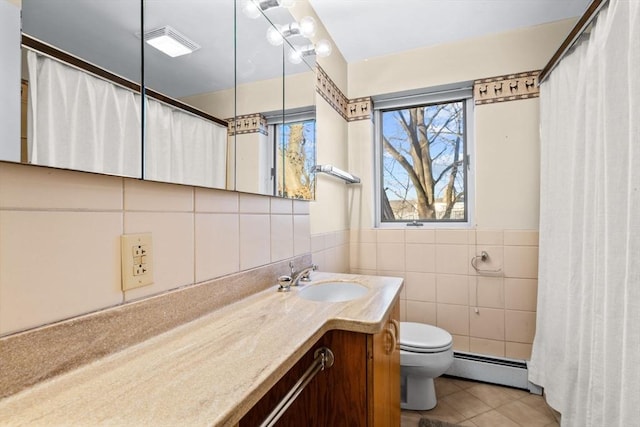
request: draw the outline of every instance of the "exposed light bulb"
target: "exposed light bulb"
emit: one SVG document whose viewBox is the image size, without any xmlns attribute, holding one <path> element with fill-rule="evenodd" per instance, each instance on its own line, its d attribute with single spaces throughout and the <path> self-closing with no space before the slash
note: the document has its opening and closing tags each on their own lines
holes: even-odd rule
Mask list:
<svg viewBox="0 0 640 427">
<path fill-rule="evenodd" d="M 300 50 L 293 48 L 289 53 L 288 58 L 291 63 L 295 64 L 299 64 L 302 62 L 303 54 Z"/>
<path fill-rule="evenodd" d="M 319 57 L 326 57 L 330 55 L 332 51 L 332 47 L 330 42 L 324 39 L 323 39 L 314 44 L 309 44 L 305 46 L 295 46 L 290 52 L 288 56 L 291 63 L 297 64 L 301 63 L 304 57 L 309 56 L 315 55 Z"/>
<path fill-rule="evenodd" d="M 309 38 L 314 36 L 316 32 L 316 26 L 315 21 L 311 16 L 306 16 L 299 21 L 298 25 L 300 30 L 300 34 L 304 37 Z"/>
<path fill-rule="evenodd" d="M 329 56 L 332 52 L 332 47 L 331 43 L 327 40 L 323 39 L 318 41 L 315 45 L 315 47 L 316 55 L 320 57 L 325 57 Z"/>
<path fill-rule="evenodd" d="M 304 37 L 309 38 L 315 35 L 315 20 L 310 17 L 305 17 L 299 22 L 292 22 L 286 25 L 280 26 L 274 25 L 267 30 L 267 34 L 266 36 L 269 43 L 275 46 L 281 45 L 285 39 L 294 36 L 300 35 Z"/>
<path fill-rule="evenodd" d="M 242 12 L 248 17 L 252 19 L 258 18 L 261 14 L 259 6 L 252 0 L 244 0 L 243 4 L 242 5 Z"/>
<path fill-rule="evenodd" d="M 267 34 L 266 36 L 267 40 L 270 44 L 274 46 L 278 46 L 283 44 L 283 35 L 281 34 L 281 30 L 278 29 L 273 26 L 267 30 Z"/>
<path fill-rule="evenodd" d="M 294 5 L 295 0 L 243 0 L 242 9 L 244 14 L 250 18 L 254 19 L 260 16 L 261 12 L 263 12 L 273 8 L 280 7 L 284 7 L 289 8 Z"/>
</svg>

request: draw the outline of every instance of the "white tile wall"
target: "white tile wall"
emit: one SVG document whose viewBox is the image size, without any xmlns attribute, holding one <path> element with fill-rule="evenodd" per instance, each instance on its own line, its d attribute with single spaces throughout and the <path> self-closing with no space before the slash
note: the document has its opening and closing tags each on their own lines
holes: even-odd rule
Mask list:
<svg viewBox="0 0 640 427">
<path fill-rule="evenodd" d="M 268 264 L 271 259 L 271 240 L 270 215 L 246 214 L 240 214 L 240 269 L 244 270 Z"/>
<path fill-rule="evenodd" d="M 239 209 L 239 193 L 213 189 L 195 188 L 195 208 L 196 212 L 230 213 L 238 213 Z"/>
<path fill-rule="evenodd" d="M 113 212 L 23 211 L 0 211 L 0 332 L 16 331 L 85 313 L 121 303 L 123 298 L 120 288 L 120 243 L 119 238 L 122 228 L 122 214 Z"/>
<path fill-rule="evenodd" d="M 195 282 L 201 282 L 240 271 L 239 215 L 235 213 L 216 213 L 211 214 L 195 214 Z"/>
<path fill-rule="evenodd" d="M 250 194 L 240 193 L 239 198 L 239 205 L 240 213 L 262 213 L 269 214 L 271 209 L 270 202 L 270 198 L 262 196 Z"/>
<path fill-rule="evenodd" d="M 311 241 L 312 257 L 314 264 L 317 264 L 320 271 L 324 271 L 342 273 L 346 273 L 350 272 L 350 262 L 355 258 L 357 259 L 362 256 L 365 265 L 372 265 L 375 272 L 375 245 L 372 246 L 365 243 L 364 247 L 360 246 L 357 253 L 350 252 L 350 248 L 353 247 L 350 243 L 350 234 L 348 230 L 317 234 L 311 236 Z"/>
<path fill-rule="evenodd" d="M 311 252 L 310 221 L 309 215 L 297 215 L 297 214 L 293 216 L 294 238 L 294 255 L 300 255 L 306 253 Z"/>
<path fill-rule="evenodd" d="M 531 230 L 451 230 L 445 229 L 391 230 L 362 229 L 350 231 L 351 271 L 355 273 L 385 275 L 395 270 L 395 275 L 405 278 L 405 287 L 401 296 L 401 320 L 434 324 L 448 330 L 454 337 L 454 349 L 461 351 L 471 351 L 498 356 L 527 359 L 530 355 L 531 345 L 534 336 L 537 292 L 537 246 L 538 232 Z M 489 260 L 477 264 L 479 268 L 499 272 L 478 274 L 471 266 L 471 259 L 484 251 L 489 252 Z"/>
<path fill-rule="evenodd" d="M 194 213 L 178 212 L 124 212 L 124 234 L 147 232 L 152 233 L 153 253 L 153 273 L 154 281 L 153 285 L 130 290 L 125 292 L 126 300 L 136 299 L 190 284 L 195 283 L 194 270 L 195 259 L 194 248 Z"/>
<path fill-rule="evenodd" d="M 26 167 L 22 165 L 7 163 L 3 163 L 0 167 L 0 209 L 55 209 L 78 210 L 121 210 L 123 206 L 123 182 L 121 178 L 88 174 L 79 179 L 76 172 L 42 167 Z"/>
<path fill-rule="evenodd" d="M 192 187 L 151 182 L 132 179 L 124 179 L 124 210 L 135 211 L 178 212 L 193 212 L 194 208 L 194 191 Z"/>
<path fill-rule="evenodd" d="M 271 261 L 274 262 L 286 259 L 292 257 L 294 253 L 294 242 L 293 219 L 292 214 L 284 215 L 277 215 L 271 214 L 271 234 L 270 238 L 271 242 Z"/>
<path fill-rule="evenodd" d="M 227 191 L 168 184 L 0 162 L 0 336 L 27 329 L 222 276 L 290 257 L 311 252 L 309 203 Z M 154 281 L 152 285 L 123 293 L 121 289 L 120 236 L 124 233 L 152 232 L 154 256 Z M 322 251 L 330 254 L 332 267 L 347 271 L 349 267 L 348 244 L 327 248 L 323 240 Z M 347 234 L 340 232 L 330 241 L 337 242 L 347 241 Z"/>
</svg>

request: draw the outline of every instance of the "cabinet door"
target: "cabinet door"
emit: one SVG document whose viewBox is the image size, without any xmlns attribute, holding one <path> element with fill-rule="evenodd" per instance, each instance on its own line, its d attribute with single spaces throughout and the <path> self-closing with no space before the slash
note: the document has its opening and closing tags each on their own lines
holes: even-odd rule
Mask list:
<svg viewBox="0 0 640 427">
<path fill-rule="evenodd" d="M 389 406 L 390 426 L 400 426 L 401 414 L 401 410 L 400 406 L 401 400 L 401 387 L 400 364 L 400 307 L 397 301 L 392 310 L 390 318 L 390 322 L 394 329 L 396 342 L 392 352 L 389 356 Z"/>
<path fill-rule="evenodd" d="M 260 425 L 286 394 L 296 383 L 313 362 L 315 350 L 326 345 L 334 353 L 335 361 L 333 366 L 317 374 L 286 411 L 277 423 L 276 427 L 365 427 L 367 423 L 367 410 L 366 389 L 367 385 L 366 358 L 367 335 L 348 331 L 333 330 L 324 335 L 262 398 L 240 421 L 239 427 L 254 427 Z"/>
<path fill-rule="evenodd" d="M 370 396 L 369 402 L 370 406 L 370 421 L 369 425 L 378 427 L 400 426 L 400 356 L 398 343 L 399 325 L 399 305 L 396 301 L 382 331 L 372 336 L 370 352 L 372 359 L 370 363 L 370 369 L 372 389 L 369 390 Z"/>
</svg>

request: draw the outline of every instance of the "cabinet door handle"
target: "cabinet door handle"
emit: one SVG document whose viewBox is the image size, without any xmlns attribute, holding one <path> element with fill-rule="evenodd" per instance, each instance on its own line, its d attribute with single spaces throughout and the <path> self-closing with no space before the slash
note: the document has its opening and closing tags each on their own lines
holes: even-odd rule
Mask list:
<svg viewBox="0 0 640 427">
<path fill-rule="evenodd" d="M 397 338 L 395 330 L 395 326 L 392 324 L 390 324 L 387 329 L 387 331 L 389 334 L 391 339 L 391 343 L 387 351 L 389 355 L 390 354 L 392 353 L 396 350 L 397 344 Z"/>
<path fill-rule="evenodd" d="M 396 343 L 397 345 L 401 344 L 399 343 L 400 335 L 400 323 L 399 321 L 395 319 L 392 319 L 390 320 L 393 326 L 395 331 Z"/>
</svg>

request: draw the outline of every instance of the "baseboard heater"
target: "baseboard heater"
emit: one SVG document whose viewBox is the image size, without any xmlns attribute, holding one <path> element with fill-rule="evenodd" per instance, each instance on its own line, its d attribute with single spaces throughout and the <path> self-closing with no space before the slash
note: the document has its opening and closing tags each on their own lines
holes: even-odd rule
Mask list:
<svg viewBox="0 0 640 427">
<path fill-rule="evenodd" d="M 452 365 L 445 373 L 445 375 L 512 387 L 525 390 L 538 395 L 542 395 L 542 388 L 528 381 L 528 371 L 526 361 L 461 352 L 454 352 L 454 361 Z"/>
</svg>

